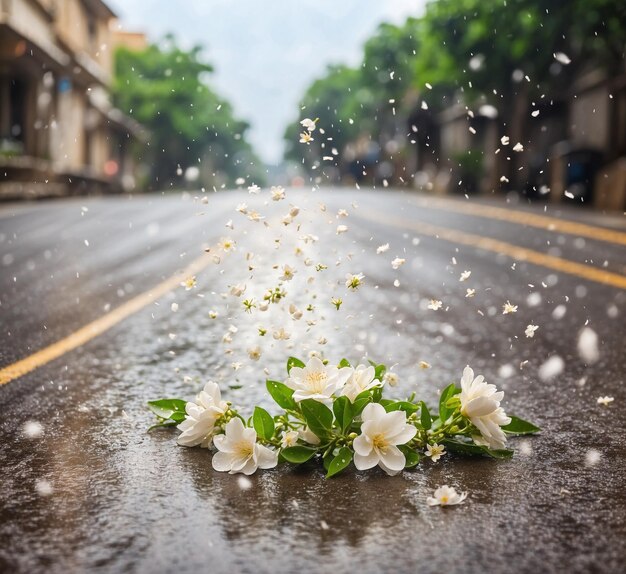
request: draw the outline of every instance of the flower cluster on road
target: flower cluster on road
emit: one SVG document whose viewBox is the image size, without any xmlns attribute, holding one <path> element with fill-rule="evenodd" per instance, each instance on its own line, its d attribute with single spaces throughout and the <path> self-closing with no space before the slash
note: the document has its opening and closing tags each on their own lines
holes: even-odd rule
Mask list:
<svg viewBox="0 0 626 574">
<path fill-rule="evenodd" d="M 508 436 L 536 433 L 539 429 L 530 423 L 506 414 L 500 405 L 504 394 L 469 367 L 464 368 L 459 387 L 453 382 L 441 392 L 438 408 L 434 411 L 413 396 L 403 400 L 383 398 L 383 389 L 392 380 L 384 364 L 352 365 L 345 359 L 334 365 L 314 356 L 305 363 L 291 356 L 287 363 L 287 376 L 284 382 L 266 380 L 266 389 L 282 411 L 275 416 L 257 405 L 247 420 L 228 402 L 223 400 L 217 383 L 208 382 L 194 400 L 166 399 L 149 402 L 149 406 L 159 419 L 156 426 L 175 426 L 181 431 L 177 444 L 190 447 L 195 446 L 214 449 L 212 463 L 214 470 L 249 475 L 260 469 L 274 468 L 279 462 L 301 464 L 317 458 L 323 463 L 327 477 L 333 477 L 353 464 L 357 470 L 364 471 L 377 466 L 390 476 L 418 465 L 424 456 L 434 464 L 450 452 L 499 458 L 511 457 L 513 451 L 506 448 Z M 429 500 L 428 504 L 453 505 L 463 501 L 465 494 L 457 495 L 453 489 L 443 486 Z"/>
</svg>

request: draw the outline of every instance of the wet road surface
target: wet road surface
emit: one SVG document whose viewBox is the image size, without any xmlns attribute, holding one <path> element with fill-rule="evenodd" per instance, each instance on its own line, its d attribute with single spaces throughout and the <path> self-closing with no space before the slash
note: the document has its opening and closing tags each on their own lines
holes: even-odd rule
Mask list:
<svg viewBox="0 0 626 574">
<path fill-rule="evenodd" d="M 194 194 L 45 202 L 0 207 L 0 370 L 59 340 L 172 276 L 200 256 L 205 258 L 196 289 L 177 288 L 85 344 L 0 387 L 0 572 L 324 572 L 622 572 L 626 556 L 625 289 L 618 285 L 626 273 L 623 221 L 584 212 L 534 206 L 508 208 L 520 216 L 514 221 L 463 211 L 466 199 L 435 201 L 410 193 L 335 190 L 309 193 L 288 190 L 284 202 L 240 192 L 210 194 L 205 204 Z M 263 385 L 265 377 L 284 378 L 284 363 L 289 354 L 304 356 L 317 349 L 333 360 L 367 356 L 391 366 L 401 379 L 392 396 L 416 393 L 429 402 L 469 364 L 505 391 L 504 409 L 541 425 L 542 435 L 511 441 L 517 455 L 510 461 L 445 457 L 390 479 L 379 470 L 362 474 L 353 470 L 327 482 L 316 465 L 260 472 L 246 481 L 212 471 L 208 451 L 177 447 L 174 431 L 145 432 L 153 420 L 144 402 L 168 395 L 191 399 L 208 378 L 219 382 L 227 399 L 246 409 L 257 403 L 272 407 Z M 557 268 L 519 261 L 490 249 L 504 243 L 600 271 L 591 278 Z M 276 285 L 285 263 L 298 270 L 286 287 L 285 306 L 246 314 L 240 301 L 247 296 L 259 300 L 267 288 Z M 555 217 L 619 232 L 607 240 L 524 223 L 524 213 Z M 442 483 L 470 493 L 464 506 L 444 509 L 426 507 L 426 498 Z M 238 247 L 215 264 L 210 256 L 221 237 L 234 238 Z M 345 292 L 345 273 L 364 273 L 366 282 L 356 293 Z M 254 222 L 234 209 L 243 202 L 266 218 Z M 465 233 L 465 244 L 438 235 L 442 228 Z M 292 204 L 301 207 L 290 226 L 281 222 Z M 291 334 L 288 340 L 275 340 L 271 334 L 282 326 Z M 304 312 L 299 322 L 288 316 L 290 302 Z M 508 300 L 519 307 L 516 313 L 502 315 L 502 305 Z M 259 344 L 262 359 L 253 362 L 246 351 Z M 528 323 L 540 326 L 532 339 L 523 334 Z M 444 302 L 439 312 L 426 308 L 432 298 Z M 236 284 L 247 287 L 242 298 L 229 293 Z M 334 295 L 345 301 L 338 312 L 329 301 Z M 502 243 L 472 245 L 478 236 Z M 390 264 L 395 256 L 407 261 L 395 271 Z M 615 397 L 607 407 L 596 402 L 600 396 Z M 433 366 L 425 371 L 416 366 L 422 359 Z M 472 271 L 467 281 L 458 281 L 464 270 Z M 377 254 L 377 248 L 388 242 L 390 250 Z"/>
</svg>

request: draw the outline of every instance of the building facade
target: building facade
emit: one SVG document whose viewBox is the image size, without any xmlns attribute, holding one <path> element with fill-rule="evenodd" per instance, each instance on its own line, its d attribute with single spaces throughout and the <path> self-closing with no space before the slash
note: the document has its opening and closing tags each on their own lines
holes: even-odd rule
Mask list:
<svg viewBox="0 0 626 574">
<path fill-rule="evenodd" d="M 91 192 L 108 192 L 132 189 L 134 185 L 134 168 L 129 151 L 132 141 L 142 136 L 141 126 L 111 106 L 110 91 L 115 43 L 112 27 L 115 15 L 102 0 L 0 0 L 0 199 L 61 195 Z"/>
</svg>

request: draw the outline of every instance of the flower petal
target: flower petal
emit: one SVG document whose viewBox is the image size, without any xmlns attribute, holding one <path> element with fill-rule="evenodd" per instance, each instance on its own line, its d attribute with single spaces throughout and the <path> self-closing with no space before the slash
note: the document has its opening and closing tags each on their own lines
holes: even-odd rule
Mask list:
<svg viewBox="0 0 626 574">
<path fill-rule="evenodd" d="M 405 455 L 395 446 L 391 445 L 379 451 L 380 461 L 379 465 L 389 474 L 399 472 L 404 469 L 406 461 Z"/>
<path fill-rule="evenodd" d="M 383 406 L 377 403 L 368 403 L 363 410 L 361 415 L 363 421 L 378 420 L 386 414 L 385 410 Z"/>
<path fill-rule="evenodd" d="M 463 414 L 470 418 L 487 416 L 494 412 L 498 408 L 499 404 L 490 398 L 483 396 L 479 396 L 469 401 L 463 408 Z"/>
<path fill-rule="evenodd" d="M 394 435 L 386 437 L 391 444 L 396 445 L 401 445 L 406 443 L 410 440 L 416 435 L 417 431 L 416 427 L 412 425 L 406 424 L 404 428 L 398 433 Z"/>
<path fill-rule="evenodd" d="M 373 446 L 371 441 L 366 434 L 362 434 L 354 439 L 353 444 L 354 452 L 362 456 L 367 456 L 371 453 Z"/>
<path fill-rule="evenodd" d="M 259 468 L 263 469 L 267 469 L 272 468 L 276 466 L 278 461 L 278 454 L 274 451 L 269 448 L 262 445 L 257 445 L 257 461 Z"/>
<path fill-rule="evenodd" d="M 354 460 L 355 467 L 359 470 L 367 470 L 376 466 L 379 462 L 379 455 L 372 449 L 368 455 L 362 455 L 356 452 L 355 451 Z"/>
<path fill-rule="evenodd" d="M 212 461 L 212 465 L 215 470 L 221 472 L 225 472 L 231 470 L 231 456 L 227 453 L 219 451 L 213 455 Z"/>
</svg>

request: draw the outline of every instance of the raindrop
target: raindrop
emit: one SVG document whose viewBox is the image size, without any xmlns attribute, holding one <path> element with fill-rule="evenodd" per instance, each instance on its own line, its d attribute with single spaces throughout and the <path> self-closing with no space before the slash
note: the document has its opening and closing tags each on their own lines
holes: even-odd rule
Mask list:
<svg viewBox="0 0 626 574">
<path fill-rule="evenodd" d="M 599 339 L 595 331 L 589 327 L 585 327 L 580 331 L 577 348 L 580 358 L 587 364 L 591 364 L 596 363 L 599 359 L 600 355 L 598 347 Z"/>
<path fill-rule="evenodd" d="M 538 373 L 539 377 L 544 381 L 550 380 L 551 379 L 563 372 L 565 364 L 563 359 L 559 355 L 554 355 L 545 361 L 541 366 Z"/>
</svg>

